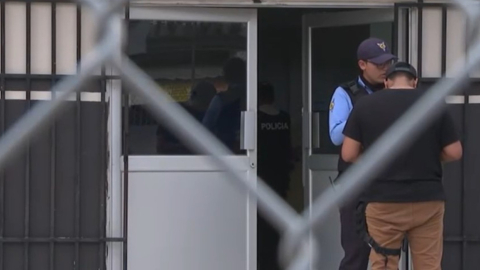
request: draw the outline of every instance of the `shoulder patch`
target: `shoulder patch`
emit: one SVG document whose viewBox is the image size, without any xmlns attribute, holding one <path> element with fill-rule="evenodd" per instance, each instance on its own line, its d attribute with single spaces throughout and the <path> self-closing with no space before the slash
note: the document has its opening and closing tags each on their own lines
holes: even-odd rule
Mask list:
<svg viewBox="0 0 480 270">
<path fill-rule="evenodd" d="M 330 111 L 332 111 L 334 107 L 334 101 L 333 99 L 330 103 L 329 108 Z"/>
</svg>

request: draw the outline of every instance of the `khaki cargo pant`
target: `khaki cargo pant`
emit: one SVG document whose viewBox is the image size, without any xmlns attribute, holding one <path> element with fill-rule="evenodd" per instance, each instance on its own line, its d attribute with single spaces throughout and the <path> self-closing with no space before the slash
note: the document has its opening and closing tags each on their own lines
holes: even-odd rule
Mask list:
<svg viewBox="0 0 480 270">
<path fill-rule="evenodd" d="M 433 201 L 429 202 L 405 203 L 368 203 L 366 210 L 366 217 L 369 235 L 382 247 L 393 248 L 400 248 L 405 234 L 409 242 L 412 256 L 413 268 L 416 270 L 441 270 L 441 263 L 443 248 L 443 235 L 444 201 Z M 389 256 L 388 261 L 387 268 L 385 268 L 385 256 L 378 254 L 372 249 L 370 256 L 371 270 L 398 270 L 399 256 Z"/>
</svg>

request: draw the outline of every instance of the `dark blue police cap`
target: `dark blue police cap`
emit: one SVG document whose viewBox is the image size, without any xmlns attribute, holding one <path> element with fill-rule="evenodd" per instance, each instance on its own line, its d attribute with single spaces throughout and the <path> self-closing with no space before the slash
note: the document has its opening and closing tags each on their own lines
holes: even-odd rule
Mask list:
<svg viewBox="0 0 480 270">
<path fill-rule="evenodd" d="M 397 57 L 391 53 L 385 41 L 378 38 L 368 38 L 361 43 L 358 48 L 357 52 L 357 56 L 358 60 L 365 60 L 371 62 L 375 64 L 382 64 L 389 61 L 397 59 Z"/>
</svg>

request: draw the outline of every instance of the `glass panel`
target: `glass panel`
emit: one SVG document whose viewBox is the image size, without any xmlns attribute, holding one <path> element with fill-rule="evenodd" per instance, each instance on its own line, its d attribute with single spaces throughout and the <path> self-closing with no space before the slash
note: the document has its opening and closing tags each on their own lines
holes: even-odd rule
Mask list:
<svg viewBox="0 0 480 270">
<path fill-rule="evenodd" d="M 336 146 L 331 142 L 329 132 L 329 103 L 334 91 L 340 84 L 354 79 L 359 75 L 359 71 L 356 54 L 358 45 L 365 39 L 369 37 L 377 37 L 385 40 L 390 47 L 392 43 L 393 22 L 338 27 L 316 28 L 312 29 L 312 53 L 311 57 L 312 69 L 312 111 L 319 113 L 320 117 L 315 118 L 311 121 L 320 121 L 317 123 L 313 122 L 312 126 L 319 125 L 320 134 L 319 143 L 319 148 L 313 149 L 313 153 L 324 154 L 339 154 L 340 148 Z"/>
<path fill-rule="evenodd" d="M 128 52 L 133 61 L 151 76 L 163 90 L 167 92 L 173 100 L 179 104 L 214 134 L 226 145 L 237 154 L 246 154 L 239 149 L 240 143 L 240 127 L 241 111 L 246 110 L 246 71 L 247 23 L 194 22 L 172 21 L 134 21 L 130 22 Z M 194 154 L 172 134 L 152 117 L 142 106 L 144 102 L 132 94 L 129 103 L 129 155 L 190 155 Z"/>
</svg>

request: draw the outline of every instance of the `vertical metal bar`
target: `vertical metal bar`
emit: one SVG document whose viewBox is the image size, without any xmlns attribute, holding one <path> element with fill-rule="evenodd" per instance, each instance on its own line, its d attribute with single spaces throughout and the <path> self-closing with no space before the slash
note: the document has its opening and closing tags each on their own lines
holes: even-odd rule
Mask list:
<svg viewBox="0 0 480 270">
<path fill-rule="evenodd" d="M 462 200 L 461 201 L 461 221 L 462 243 L 462 247 L 461 251 L 462 255 L 461 269 L 466 269 L 467 257 L 467 247 L 466 222 L 466 217 L 467 217 L 465 208 L 467 204 L 466 202 L 467 184 L 465 180 L 465 172 L 466 168 L 465 155 L 462 155 L 460 162 L 461 169 L 460 173 L 462 186 L 461 195 Z M 465 150 L 466 153 L 469 149 L 467 145 L 468 141 L 468 136 L 466 131 L 467 115 L 466 108 L 468 104 L 468 93 L 469 89 L 465 89 L 464 94 L 464 100 L 465 102 L 462 106 L 462 121 L 463 137 L 461 141 L 463 146 Z M 471 82 L 469 82 L 468 87 L 471 87 Z"/>
<path fill-rule="evenodd" d="M 128 152 L 129 116 L 129 99 L 128 92 L 122 95 L 123 99 L 122 101 L 124 108 L 124 113 L 123 124 L 124 128 L 123 135 L 123 147 L 124 171 L 124 179 L 123 188 L 124 192 L 123 197 L 124 202 L 123 203 L 123 208 L 124 213 L 123 222 L 123 236 L 124 240 L 123 249 L 123 270 L 127 270 L 127 266 L 128 260 L 127 262 L 128 241 L 127 243 L 128 235 L 128 187 L 129 183 L 128 174 L 128 167 L 129 163 Z"/>
<path fill-rule="evenodd" d="M 196 36 L 196 31 L 192 31 L 192 35 L 191 40 L 192 38 L 191 55 L 192 59 L 191 60 L 191 77 L 192 83 L 193 85 L 196 76 L 196 72 L 195 68 L 196 64 L 196 46 L 197 46 L 196 42 L 197 34 Z"/>
<path fill-rule="evenodd" d="M 129 163 L 128 147 L 129 125 L 129 94 L 123 91 L 123 83 L 122 86 L 124 113 L 123 122 L 124 120 L 123 143 L 124 171 L 124 183 L 123 191 L 124 189 L 123 200 L 123 209 L 124 213 L 123 220 L 123 236 L 124 240 L 123 247 L 123 270 L 127 270 L 128 258 L 128 219 L 128 198 L 129 176 L 129 171 L 128 167 Z M 128 1 L 125 7 L 125 19 L 127 27 L 127 35 L 128 35 L 130 20 L 130 5 Z M 124 46 L 127 47 L 127 45 Z"/>
<path fill-rule="evenodd" d="M 99 232 L 99 238 L 102 239 L 106 238 L 105 231 L 106 227 L 105 216 L 105 209 L 106 203 L 105 198 L 106 184 L 107 160 L 107 156 L 106 154 L 108 142 L 106 127 L 107 123 L 108 111 L 105 94 L 106 94 L 106 68 L 104 63 L 101 70 L 101 100 L 102 114 L 100 135 L 101 137 L 101 150 L 100 154 L 101 166 L 101 179 L 99 189 Z M 99 241 L 99 252 L 98 256 L 100 266 L 97 268 L 101 270 L 105 269 L 106 264 L 105 257 L 105 251 L 106 243 L 102 241 Z"/>
<path fill-rule="evenodd" d="M 6 119 L 6 115 L 5 88 L 5 79 L 4 75 L 6 70 L 5 69 L 5 56 L 6 58 L 5 47 L 6 42 L 5 39 L 5 28 L 6 30 L 5 21 L 5 3 L 3 0 L 0 4 L 1 11 L 0 18 L 1 16 L 0 38 L 1 46 L 0 50 L 1 56 L 0 67 L 1 83 L 0 81 L 1 92 L 0 109 L 2 110 L 1 133 L 2 135 L 5 134 Z M 5 217 L 5 170 L 0 170 L 0 205 L 0 236 L 3 240 L 4 237 Z M 0 270 L 4 270 L 4 246 L 3 241 L 0 244 Z"/>
<path fill-rule="evenodd" d="M 75 200 L 74 204 L 75 212 L 75 218 L 74 231 L 76 239 L 75 244 L 75 259 L 74 270 L 80 269 L 79 246 L 80 232 L 81 190 L 80 191 L 81 173 L 81 106 L 81 91 L 76 92 L 76 108 L 75 131 Z M 77 12 L 76 16 L 77 22 L 76 32 L 77 50 L 77 73 L 79 72 L 80 66 L 78 63 L 80 63 L 81 57 L 81 32 L 82 28 L 81 23 L 81 16 L 82 14 L 81 9 L 81 5 L 77 3 Z"/>
<path fill-rule="evenodd" d="M 410 30 L 411 32 L 410 25 L 411 9 L 410 7 L 406 13 L 405 11 L 405 17 L 406 15 L 405 22 L 405 31 L 409 31 L 405 34 L 405 59 L 407 62 L 410 58 Z"/>
<path fill-rule="evenodd" d="M 27 82 L 26 101 L 26 105 L 27 111 L 31 108 L 31 80 L 30 76 L 31 72 L 31 3 L 29 0 L 26 4 L 26 64 Z M 25 163 L 26 161 L 25 176 L 25 209 L 24 213 L 25 217 L 24 230 L 24 238 L 29 239 L 30 214 L 30 189 L 31 167 L 31 162 L 30 157 L 31 147 L 30 140 L 28 140 L 26 150 Z M 29 243 L 27 240 L 24 245 L 24 270 L 29 270 Z"/>
<path fill-rule="evenodd" d="M 50 189 L 50 239 L 53 239 L 55 236 L 55 214 L 56 192 L 55 194 L 56 186 L 56 121 L 53 121 L 52 126 L 50 138 L 50 149 L 51 153 L 50 157 L 51 165 L 50 172 L 51 170 Z M 56 71 L 56 2 L 52 2 L 51 5 L 51 57 L 51 70 L 52 78 L 51 82 L 52 86 L 56 83 L 55 77 Z M 55 244 L 53 240 L 49 244 L 49 270 L 55 270 Z M 52 99 L 55 99 L 55 94 L 56 93 L 52 92 Z"/>
<path fill-rule="evenodd" d="M 422 79 L 422 70 L 423 62 L 422 64 L 423 52 L 423 39 L 422 41 L 423 35 L 423 0 L 419 0 L 418 3 L 418 33 L 417 40 L 418 44 L 417 49 L 418 50 L 417 55 L 417 69 L 418 77 Z"/>
<path fill-rule="evenodd" d="M 465 177 L 466 164 L 465 159 L 465 153 L 460 160 L 461 171 L 460 169 L 460 177 L 462 186 L 461 189 L 461 205 L 460 210 L 461 234 L 461 269 L 466 269 L 467 252 L 466 229 L 465 222 L 466 224 L 466 210 L 465 212 L 466 201 L 465 197 L 467 188 Z M 469 59 L 469 50 L 473 44 L 477 33 L 473 33 L 475 28 L 473 24 L 476 23 L 468 16 L 466 20 L 465 39 L 465 59 Z M 465 91 L 463 91 L 464 103 L 462 107 L 462 115 L 461 126 L 463 130 L 463 133 L 461 138 L 461 142 L 464 148 L 464 152 L 468 151 L 466 125 L 467 121 L 466 120 L 467 116 L 466 107 L 468 103 L 468 95 L 469 89 L 465 89 Z M 472 86 L 471 85 L 470 79 L 468 86 Z M 469 72 L 469 77 L 471 77 L 471 72 Z"/>
<path fill-rule="evenodd" d="M 442 25 L 441 50 L 441 72 L 442 76 L 446 76 L 447 60 L 447 12 L 448 10 L 446 5 L 442 5 Z M 463 267 L 460 269 L 464 269 Z"/>
<path fill-rule="evenodd" d="M 398 4 L 394 4 L 394 20 L 392 32 L 393 32 L 392 45 L 391 43 L 393 53 L 398 56 L 399 54 L 398 47 L 399 49 L 398 41 L 399 43 L 399 30 L 398 32 L 399 24 L 399 14 L 400 10 L 398 6 Z"/>
<path fill-rule="evenodd" d="M 417 69 L 418 77 L 422 79 L 422 73 L 423 65 L 422 61 L 423 55 L 423 39 L 422 41 L 423 35 L 423 0 L 418 0 L 418 3 L 416 4 L 418 13 L 417 16 Z M 405 239 L 406 250 L 405 253 L 405 269 L 410 269 L 410 248 L 408 240 Z M 408 37 L 411 35 L 407 35 L 407 56 L 410 52 L 409 47 L 410 40 Z M 407 29 L 409 29 L 409 23 L 408 25 L 409 20 L 407 20 Z M 410 12 L 407 12 L 408 16 L 412 16 Z"/>
<path fill-rule="evenodd" d="M 442 35 L 441 54 L 441 74 L 444 75 L 446 74 L 446 66 L 447 46 L 447 6 L 444 5 L 442 8 Z"/>
</svg>

